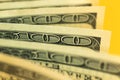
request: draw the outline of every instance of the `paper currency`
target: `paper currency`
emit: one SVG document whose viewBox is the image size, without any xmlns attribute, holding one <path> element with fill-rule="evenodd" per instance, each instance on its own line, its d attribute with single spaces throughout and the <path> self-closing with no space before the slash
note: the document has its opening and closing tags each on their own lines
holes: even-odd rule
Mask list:
<svg viewBox="0 0 120 80">
<path fill-rule="evenodd" d="M 84 28 L 101 29 L 103 27 L 104 17 L 104 13 L 105 7 L 99 6 L 101 7 L 97 6 L 93 6 L 95 7 L 65 7 L 49 8 L 44 8 L 30 9 L 18 10 L 14 10 L 0 11 L 0 22 L 3 23 L 11 23 L 22 24 L 26 24 L 43 25 L 52 25 L 56 26 L 57 25 L 61 26 L 78 27 Z"/>
<path fill-rule="evenodd" d="M 41 8 L 48 7 L 70 7 L 74 6 L 72 7 L 83 6 L 87 6 L 98 5 L 97 2 L 98 4 L 98 0 L 93 1 L 89 0 L 58 0 L 60 1 L 56 0 L 42 0 L 38 1 L 34 0 L 36 1 L 32 0 L 34 1 L 30 1 L 24 2 L 25 1 L 21 2 L 17 2 L 5 3 L 0 3 L 0 10 L 6 10 L 21 9 L 25 9 L 32 8 L 30 9 L 34 8 L 38 8 L 43 7 Z"/>
<path fill-rule="evenodd" d="M 2 52 L 19 57 L 30 60 L 35 60 L 37 64 L 43 65 L 50 68 L 58 70 L 58 72 L 64 73 L 65 71 L 68 76 L 73 75 L 70 77 L 74 77 L 73 76 L 79 80 L 80 78 L 79 74 L 83 76 L 82 79 L 87 78 L 85 75 L 91 78 L 91 80 L 109 80 L 110 78 L 112 79 L 119 80 L 119 72 L 120 62 L 119 57 L 107 55 L 108 54 L 100 54 L 89 49 L 83 48 L 79 49 L 81 48 L 71 47 L 59 46 L 48 44 L 33 43 L 20 41 L 4 40 L 0 40 L 0 52 Z M 6 44 L 10 43 L 9 44 L 9 45 Z M 60 72 L 62 71 L 64 71 L 64 72 Z M 29 47 L 26 47 L 27 46 Z M 100 57 L 97 57 L 98 56 Z"/>
<path fill-rule="evenodd" d="M 3 39 L 9 39 L 13 40 L 24 41 L 40 43 L 44 43 L 53 44 L 69 46 L 84 47 L 89 48 L 95 51 L 104 51 L 108 52 L 110 43 L 110 38 L 111 34 L 110 31 L 99 30 L 87 29 L 76 28 L 68 27 L 54 26 L 50 25 L 52 26 L 34 25 L 27 25 L 21 24 L 23 25 L 13 24 L 0 24 L 0 38 Z"/>
<path fill-rule="evenodd" d="M 68 65 L 62 64 L 51 62 L 42 61 L 38 60 L 29 60 L 34 64 L 35 64 L 49 68 L 54 71 L 58 72 L 66 76 L 68 76 L 72 78 L 74 80 L 111 80 L 115 79 L 116 80 L 120 80 L 120 79 L 117 75 L 117 77 L 114 75 L 105 73 L 105 72 L 88 69 L 82 68 L 78 67 L 80 68 Z"/>
<path fill-rule="evenodd" d="M 19 1 L 17 2 L 26 1 L 35 1 L 33 0 L 0 0 L 0 3 L 7 2 L 14 2 Z"/>
<path fill-rule="evenodd" d="M 17 4 L 22 7 L 22 6 L 27 7 L 30 5 L 27 4 L 33 4 L 31 5 L 30 6 L 34 6 L 34 8 L 36 4 L 37 8 L 39 6 L 44 5 L 48 6 L 52 4 L 57 5 L 62 5 L 60 4 L 64 5 L 62 4 L 66 5 L 67 2 L 67 5 L 70 5 L 75 3 L 75 6 L 77 4 L 78 5 L 82 5 L 80 4 L 84 5 L 88 5 L 86 6 L 91 5 L 98 5 L 99 1 L 100 0 L 58 0 L 60 1 L 56 0 L 0 0 L 1 5 L 3 2 L 5 3 L 9 2 L 10 4 L 15 3 L 13 4 Z M 9 7 L 11 7 L 10 5 Z M 18 7 L 17 5 L 16 7 Z M 15 6 L 14 7 L 15 9 Z"/>
<path fill-rule="evenodd" d="M 46 68 L 44 68 L 40 66 L 36 66 L 32 64 L 27 61 L 13 57 L 4 55 L 2 54 L 0 54 L 0 80 L 72 80 L 66 76 L 66 77 L 61 74 L 57 73 L 58 72 L 53 72 L 50 70 Z"/>
<path fill-rule="evenodd" d="M 54 62 L 64 64 L 71 66 L 74 66 L 88 69 L 90 68 L 92 70 L 104 71 L 105 72 L 114 74 L 118 72 L 119 66 L 119 62 L 118 60 L 118 65 L 115 60 L 116 60 L 119 58 L 114 59 L 113 57 L 110 57 L 106 54 L 101 54 L 94 51 L 86 48 L 82 48 L 67 46 L 68 47 L 64 46 L 61 46 L 49 44 L 35 43 L 26 42 L 20 41 L 4 40 L 4 39 L 2 40 L 1 38 L 0 43 L 1 41 L 0 46 L 0 52 L 5 53 L 12 55 L 13 55 L 30 60 L 42 60 Z M 110 58 L 111 60 L 109 60 Z M 98 56 L 100 57 L 97 57 Z M 112 58 L 113 58 L 113 59 L 111 59 Z"/>
</svg>

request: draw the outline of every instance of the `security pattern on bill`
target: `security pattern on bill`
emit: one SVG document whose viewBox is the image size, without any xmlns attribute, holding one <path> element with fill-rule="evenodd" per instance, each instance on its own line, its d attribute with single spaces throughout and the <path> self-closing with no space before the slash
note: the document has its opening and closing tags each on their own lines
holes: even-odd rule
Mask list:
<svg viewBox="0 0 120 80">
<path fill-rule="evenodd" d="M 111 31 L 103 30 L 105 9 L 105 6 L 99 6 L 99 0 L 0 0 L 0 80 L 120 80 L 120 57 L 109 55 L 110 42 L 111 38 Z"/>
</svg>

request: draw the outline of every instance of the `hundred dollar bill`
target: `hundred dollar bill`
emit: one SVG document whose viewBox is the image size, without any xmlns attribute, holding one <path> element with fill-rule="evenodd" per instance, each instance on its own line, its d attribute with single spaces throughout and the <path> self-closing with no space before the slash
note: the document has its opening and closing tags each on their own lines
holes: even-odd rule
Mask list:
<svg viewBox="0 0 120 80">
<path fill-rule="evenodd" d="M 75 4 L 75 5 L 85 5 L 85 6 L 90 6 L 90 5 L 98 5 L 99 4 L 99 0 L 60 0 L 59 2 L 58 0 L 0 0 L 1 5 L 3 2 L 7 3 L 8 1 L 10 4 L 13 3 L 16 4 L 17 3 L 19 5 L 19 4 L 21 5 L 22 3 L 24 7 L 28 7 L 29 5 L 26 5 L 27 4 L 30 3 L 30 4 L 34 4 L 30 6 L 35 6 L 36 3 L 36 6 L 46 5 L 46 6 L 49 6 L 49 5 L 54 4 L 56 6 L 57 5 L 57 6 L 62 4 L 62 5 L 64 4 L 64 5 L 71 5 L 71 4 Z M 17 5 L 16 7 L 18 7 Z M 11 6 L 8 6 L 11 7 Z M 33 2 L 33 3 L 32 3 Z M 38 3 L 37 2 L 38 2 Z M 48 2 L 48 3 L 47 3 Z M 21 7 L 22 7 L 22 6 Z"/>
<path fill-rule="evenodd" d="M 108 52 L 110 44 L 110 39 L 111 33 L 110 31 L 100 30 L 89 29 L 77 28 L 57 26 L 52 27 L 54 26 L 50 25 L 52 26 L 34 25 L 29 25 L 19 24 L 21 25 L 15 24 L 0 24 L 0 39 L 8 39 L 22 41 L 32 42 L 41 43 L 53 44 L 60 45 L 70 46 L 83 47 L 89 48 L 95 51 L 104 51 Z"/>
<path fill-rule="evenodd" d="M 24 60 L 9 56 L 8 56 L 1 54 L 0 55 L 0 80 L 71 80 L 70 78 L 66 76 L 66 77 L 61 74 L 60 74 L 56 72 L 51 71 L 50 69 L 44 68 L 40 66 L 37 66 L 36 64 L 36 66 L 29 62 Z"/>
<path fill-rule="evenodd" d="M 57 25 L 62 26 L 77 27 L 86 28 L 97 29 L 101 29 L 103 27 L 104 17 L 104 13 L 105 7 L 99 6 L 94 6 L 90 7 L 65 7 L 49 8 L 44 8 L 30 9 L 14 10 L 0 11 L 0 23 L 9 23 L 24 24 L 41 25 L 52 25 L 56 26 Z"/>
<path fill-rule="evenodd" d="M 26 1 L 35 1 L 33 0 L 0 0 L 0 3 L 7 2 L 14 2 L 19 1 L 17 2 Z"/>
<path fill-rule="evenodd" d="M 65 79 L 65 78 L 62 80 L 112 80 L 110 79 L 115 80 L 119 80 L 119 77 L 111 74 L 109 74 L 102 72 L 91 70 L 90 69 L 78 68 L 70 66 L 65 65 L 63 64 L 52 63 L 53 64 L 54 64 L 54 66 L 53 68 L 52 66 L 51 71 L 55 72 L 55 73 L 57 72 L 58 74 L 58 72 L 64 75 L 65 76 L 69 76 L 72 78 L 70 79 Z M 3 66 L 5 65 L 2 65 L 0 70 L 0 80 L 31 80 L 31 79 L 29 79 L 25 78 L 31 75 L 27 72 L 29 71 L 26 71 L 27 74 L 25 75 L 29 74 L 29 75 L 27 76 L 23 75 L 26 77 L 22 78 L 21 76 L 22 74 L 20 76 L 16 76 L 18 75 L 19 75 L 21 70 L 21 72 L 23 71 L 18 68 L 16 69 L 19 69 L 19 73 L 18 71 L 17 75 L 15 73 L 15 75 L 8 73 L 9 70 L 13 72 L 14 70 L 15 72 L 16 68 L 15 69 L 12 68 L 11 70 L 11 66 L 5 69 L 5 71 L 2 71 L 1 72 L 1 68 L 3 70 Z M 35 61 L 31 61 L 35 63 L 33 64 L 37 64 L 39 63 L 43 65 L 42 66 L 44 66 L 45 68 L 44 63 L 45 64 L 50 67 L 50 64 L 51 66 L 51 62 Z M 59 66 L 59 68 L 54 67 L 57 66 Z M 52 75 L 53 77 L 57 75 Z M 55 80 L 59 80 L 61 79 L 57 79 Z M 23 62 L 21 63 L 22 65 L 23 63 Z M 24 75 L 25 73 L 25 72 L 23 73 Z M 32 80 L 35 80 L 33 78 Z M 43 80 L 43 79 L 41 79 L 39 80 Z M 0 63 L 1 65 L 1 61 Z M 21 62 L 17 62 L 19 63 Z M 41 65 L 39 65 L 40 67 Z M 47 71 L 46 69 L 45 71 Z M 6 72 L 7 70 L 7 74 Z M 46 79 L 48 80 L 50 79 Z M 8 58 L 7 59 L 8 61 Z M 6 64 L 5 66 L 6 67 Z M 47 80 L 45 79 L 44 80 Z"/>
<path fill-rule="evenodd" d="M 54 71 L 58 72 L 64 75 L 69 76 L 73 79 L 76 80 L 115 80 L 113 79 L 118 80 L 120 80 L 120 78 L 118 76 L 111 74 L 100 71 L 93 70 L 89 69 L 81 68 L 76 67 L 63 64 L 61 64 L 53 62 L 49 62 L 36 60 L 29 60 L 34 64 L 42 66 L 49 68 Z"/>
<path fill-rule="evenodd" d="M 92 50 L 86 48 L 82 48 L 67 46 L 61 46 L 49 44 L 35 43 L 26 42 L 20 41 L 7 40 L 1 39 L 0 42 L 0 52 L 15 56 L 26 59 L 31 60 L 44 61 L 55 62 L 59 64 L 65 64 L 69 66 L 73 66 L 75 67 L 89 69 L 103 72 L 111 74 L 115 74 L 119 76 L 120 60 L 119 60 L 120 58 L 118 57 L 111 56 L 107 54 L 99 54 L 99 53 Z"/>
<path fill-rule="evenodd" d="M 74 6 L 72 7 L 83 6 L 88 6 L 97 5 L 98 1 L 98 0 L 93 1 L 91 0 L 58 0 L 60 1 L 56 0 L 45 0 L 35 1 L 37 0 L 33 1 L 22 2 L 18 2 L 4 3 L 0 3 L 0 10 L 6 10 L 21 9 L 25 9 L 32 8 L 30 9 L 34 8 L 38 8 L 43 7 L 41 8 L 50 7 L 70 7 Z"/>
</svg>

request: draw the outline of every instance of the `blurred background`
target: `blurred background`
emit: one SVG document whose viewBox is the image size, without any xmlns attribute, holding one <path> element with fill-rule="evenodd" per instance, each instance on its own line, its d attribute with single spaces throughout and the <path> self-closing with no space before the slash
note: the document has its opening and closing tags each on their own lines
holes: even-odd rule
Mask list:
<svg viewBox="0 0 120 80">
<path fill-rule="evenodd" d="M 120 57 L 120 0 L 100 0 L 100 5 L 105 6 L 106 6 L 105 19 L 104 23 L 104 27 L 102 27 L 106 30 L 108 30 L 112 31 L 112 35 L 110 49 L 110 54 L 119 55 Z"/>
</svg>

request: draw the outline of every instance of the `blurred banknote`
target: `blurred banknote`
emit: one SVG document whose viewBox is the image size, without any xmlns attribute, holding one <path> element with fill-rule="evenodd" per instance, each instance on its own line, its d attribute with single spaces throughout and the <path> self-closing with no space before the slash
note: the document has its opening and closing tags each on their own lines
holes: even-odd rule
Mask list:
<svg viewBox="0 0 120 80">
<path fill-rule="evenodd" d="M 69 47 L 63 46 L 54 45 L 50 44 L 34 43 L 20 41 L 4 40 L 1 39 L 0 42 L 0 52 L 15 56 L 29 60 L 35 63 L 36 64 L 51 68 L 52 69 L 56 70 L 56 71 L 61 73 L 64 74 L 68 75 L 75 78 L 76 79 L 80 80 L 81 79 L 85 80 L 84 79 L 88 78 L 91 80 L 107 80 L 111 79 L 120 80 L 119 75 L 120 62 L 119 57 L 108 55 L 104 53 L 105 54 L 99 54 L 99 53 L 89 49 L 85 48 L 71 47 L 70 45 Z M 11 62 L 10 60 L 9 62 Z"/>
<path fill-rule="evenodd" d="M 60 1 L 56 0 L 35 0 L 31 1 L 32 0 L 28 1 L 24 2 L 25 1 L 18 2 L 14 2 L 4 3 L 0 3 L 0 10 L 6 10 L 21 9 L 25 9 L 32 8 L 30 9 L 35 8 L 39 8 L 42 7 L 40 8 L 51 7 L 71 7 L 84 6 L 88 6 L 97 5 L 98 1 L 98 0 L 93 1 L 91 0 L 58 0 Z"/>
<path fill-rule="evenodd" d="M 77 28 L 67 27 L 58 26 L 54 26 L 50 25 L 52 26 L 35 25 L 16 24 L 0 24 L 0 39 L 8 39 L 22 41 L 33 42 L 40 43 L 55 44 L 60 45 L 69 46 L 84 47 L 89 48 L 95 51 L 103 51 L 107 52 L 109 51 L 110 41 L 111 33 L 110 31 L 100 30 Z"/>
<path fill-rule="evenodd" d="M 99 71 L 88 69 L 82 67 L 81 69 L 81 67 L 77 67 L 69 65 L 52 62 L 44 61 L 40 60 L 42 61 L 38 60 L 30 60 L 32 63 L 38 65 L 43 66 L 49 68 L 54 71 L 57 72 L 58 72 L 64 75 L 65 76 L 69 76 L 71 79 L 76 80 L 115 80 L 113 79 L 118 80 L 120 80 L 118 76 L 107 73 L 103 71 Z"/>
<path fill-rule="evenodd" d="M 0 52 L 5 53 L 23 58 L 30 60 L 42 60 L 48 62 L 46 61 L 50 62 L 54 62 L 68 65 L 73 66 L 80 67 L 88 69 L 90 68 L 94 70 L 103 71 L 113 73 L 115 72 L 115 74 L 117 70 L 115 68 L 115 71 L 111 69 L 114 69 L 114 65 L 113 68 L 110 61 L 103 60 L 104 56 L 108 55 L 106 54 L 101 54 L 94 51 L 90 49 L 85 48 L 81 48 L 69 46 L 60 46 L 51 44 L 35 43 L 21 41 L 17 41 L 9 40 L 0 39 Z M 109 68 L 105 68 L 110 66 L 110 69 Z M 102 61 L 101 59 L 102 57 Z M 98 56 L 100 57 L 97 57 Z M 105 62 L 107 63 L 104 63 Z"/>
<path fill-rule="evenodd" d="M 104 20 L 104 13 L 105 7 L 99 6 L 101 7 L 95 6 L 93 7 L 65 7 L 49 8 L 44 8 L 30 9 L 14 10 L 12 10 L 0 11 L 0 23 L 9 23 L 24 24 L 41 25 L 52 25 L 57 26 L 55 25 L 63 26 L 76 27 L 85 28 L 98 29 L 102 29 Z"/>
<path fill-rule="evenodd" d="M 33 0 L 0 0 L 1 4 L 3 2 L 16 2 L 27 1 L 35 1 Z"/>
<path fill-rule="evenodd" d="M 73 80 L 71 79 L 66 76 L 66 77 L 59 73 L 51 71 L 50 69 L 44 68 L 40 66 L 37 66 L 36 64 L 36 66 L 29 62 L 24 60 L 9 56 L 1 54 L 0 55 L 0 80 Z"/>
<path fill-rule="evenodd" d="M 25 6 L 26 7 L 28 5 L 28 3 L 34 4 L 30 6 L 35 6 L 36 3 L 36 6 L 41 6 L 41 5 L 45 5 L 48 6 L 52 4 L 54 4 L 54 5 L 61 5 L 61 4 L 64 4 L 64 5 L 71 5 L 71 4 L 75 4 L 75 5 L 85 5 L 85 6 L 90 6 L 90 5 L 98 5 L 99 4 L 99 0 L 60 0 L 59 2 L 58 0 L 0 0 L 1 5 L 2 3 L 8 3 L 9 2 L 11 4 L 12 3 L 20 5 L 23 4 L 23 6 Z M 14 6 L 14 7 L 18 7 L 18 6 Z M 34 2 L 32 3 L 32 2 Z M 65 4 L 64 3 L 65 3 Z M 67 3 L 67 4 L 66 3 Z M 8 7 L 9 8 L 9 7 Z"/>
</svg>

